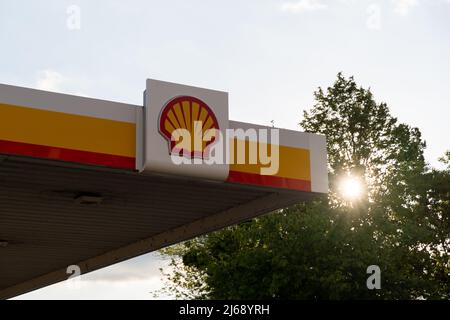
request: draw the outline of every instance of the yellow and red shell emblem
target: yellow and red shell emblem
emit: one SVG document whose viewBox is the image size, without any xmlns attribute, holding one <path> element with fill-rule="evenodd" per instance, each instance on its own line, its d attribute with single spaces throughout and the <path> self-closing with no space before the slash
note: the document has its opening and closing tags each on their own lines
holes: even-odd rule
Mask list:
<svg viewBox="0 0 450 320">
<path fill-rule="evenodd" d="M 169 101 L 163 109 L 160 116 L 159 126 L 159 130 L 162 135 L 169 143 L 169 153 L 175 153 L 190 158 L 209 158 L 209 150 L 212 145 L 219 140 L 219 125 L 216 116 L 208 105 L 204 102 L 197 98 L 189 96 L 180 96 Z M 189 134 L 190 140 L 180 144 L 180 129 Z"/>
</svg>

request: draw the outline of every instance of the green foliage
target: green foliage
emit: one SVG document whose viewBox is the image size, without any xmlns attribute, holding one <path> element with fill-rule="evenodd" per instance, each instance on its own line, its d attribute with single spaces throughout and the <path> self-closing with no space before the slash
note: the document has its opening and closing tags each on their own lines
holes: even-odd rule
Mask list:
<svg viewBox="0 0 450 320">
<path fill-rule="evenodd" d="M 367 193 L 367 200 L 379 201 L 391 193 L 398 197 L 399 189 L 393 187 L 407 182 L 409 176 L 423 171 L 425 166 L 423 151 L 425 144 L 421 139 L 420 131 L 416 128 L 412 128 L 404 124 L 399 124 L 396 118 L 392 117 L 386 103 L 376 103 L 370 90 L 358 87 L 352 76 L 347 80 L 340 72 L 333 86 L 328 88 L 326 94 L 321 87 L 314 93 L 316 102 L 311 111 L 304 111 L 304 119 L 300 124 L 306 131 L 326 135 L 328 156 L 331 196 L 339 198 L 337 190 L 338 178 L 345 173 L 363 177 L 366 183 Z M 343 199 L 336 199 L 339 204 L 344 204 Z"/>
<path fill-rule="evenodd" d="M 347 79 L 339 73 L 336 82 L 325 91 L 320 88 L 315 93 L 316 104 L 304 116 L 301 126 L 308 131 L 326 135 L 329 158 L 330 193 L 328 198 L 287 208 L 236 226 L 230 227 L 167 249 L 163 253 L 172 257 L 173 272 L 166 273 L 169 291 L 180 297 L 211 299 L 450 299 L 450 212 L 449 208 L 450 182 L 450 151 L 442 160 L 447 166 L 445 170 L 427 169 L 423 155 L 424 144 L 418 129 L 400 123 L 391 115 L 385 103 L 376 103 L 370 90 L 358 87 L 352 77 Z M 357 176 L 364 182 L 366 193 L 360 200 L 349 201 L 340 197 L 339 182 L 343 175 Z M 368 265 L 377 265 L 381 268 L 382 290 L 368 290 L 366 284 Z"/>
</svg>

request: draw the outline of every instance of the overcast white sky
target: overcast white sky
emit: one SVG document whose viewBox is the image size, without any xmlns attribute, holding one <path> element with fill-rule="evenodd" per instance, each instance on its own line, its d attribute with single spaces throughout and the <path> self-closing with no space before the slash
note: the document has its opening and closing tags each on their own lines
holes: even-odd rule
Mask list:
<svg viewBox="0 0 450 320">
<path fill-rule="evenodd" d="M 419 127 L 428 144 L 426 156 L 430 163 L 437 165 L 436 159 L 450 148 L 450 0 L 228 0 L 224 1 L 176 0 L 155 1 L 143 0 L 70 0 L 0 0 L 0 83 L 17 85 L 137 104 L 141 104 L 146 77 L 228 91 L 230 95 L 230 119 L 269 125 L 272 119 L 278 127 L 298 129 L 302 111 L 313 104 L 313 91 L 318 87 L 331 85 L 339 71 L 354 76 L 361 85 L 371 88 L 377 100 L 386 102 L 400 121 Z M 62 283 L 25 295 L 19 298 L 100 298 L 151 299 L 150 292 L 162 286 L 158 268 L 166 263 L 153 254 L 145 256 L 86 275 L 78 288 Z M 80 30 L 76 19 L 78 10 L 80 14 Z"/>
</svg>

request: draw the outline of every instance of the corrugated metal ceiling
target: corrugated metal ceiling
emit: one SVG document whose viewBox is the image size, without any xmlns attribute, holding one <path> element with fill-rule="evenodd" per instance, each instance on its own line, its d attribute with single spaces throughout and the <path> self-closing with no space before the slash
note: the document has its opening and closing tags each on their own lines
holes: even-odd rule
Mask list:
<svg viewBox="0 0 450 320">
<path fill-rule="evenodd" d="M 185 224 L 270 194 L 270 192 L 222 183 L 213 183 L 171 178 L 160 176 L 144 176 L 136 174 L 67 166 L 16 158 L 4 158 L 0 163 L 0 240 L 6 240 L 9 245 L 0 248 L 0 291 L 9 287 L 123 246 L 164 232 Z M 81 192 L 101 196 L 103 202 L 99 205 L 80 205 L 74 200 Z"/>
</svg>

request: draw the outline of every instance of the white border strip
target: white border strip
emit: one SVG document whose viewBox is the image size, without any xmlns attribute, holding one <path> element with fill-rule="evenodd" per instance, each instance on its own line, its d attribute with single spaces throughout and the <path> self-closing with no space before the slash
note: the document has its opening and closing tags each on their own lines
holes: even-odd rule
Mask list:
<svg viewBox="0 0 450 320">
<path fill-rule="evenodd" d="M 319 193 L 328 193 L 328 178 L 327 161 L 327 157 L 326 136 L 309 133 L 303 133 L 309 136 L 310 152 L 311 179 L 311 191 Z"/>
<path fill-rule="evenodd" d="M 253 124 L 235 121 L 229 121 L 229 125 L 230 129 L 241 129 L 245 130 L 250 129 L 257 129 L 255 130 L 264 129 L 279 129 L 279 145 L 297 148 L 309 149 L 309 144 L 308 135 L 306 135 L 302 132 L 291 130 L 286 129 L 274 128 L 267 126 Z M 249 139 L 249 137 L 246 138 Z"/>
<path fill-rule="evenodd" d="M 89 98 L 63 94 L 49 92 L 38 90 L 0 84 L 0 103 L 11 105 L 64 113 L 98 118 L 132 123 L 136 123 L 136 108 L 141 107 L 134 105 Z"/>
</svg>

